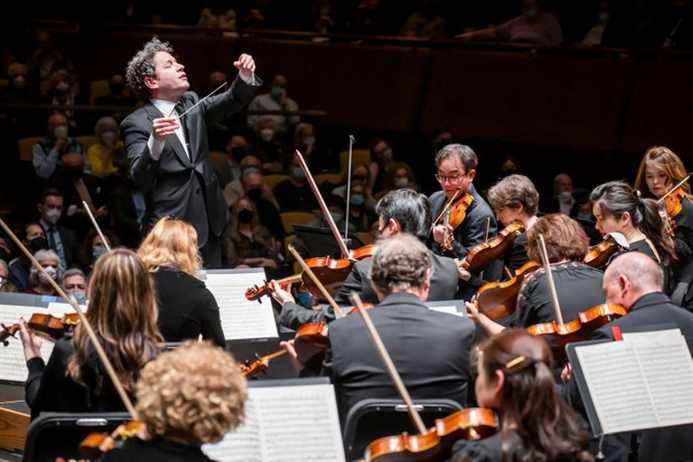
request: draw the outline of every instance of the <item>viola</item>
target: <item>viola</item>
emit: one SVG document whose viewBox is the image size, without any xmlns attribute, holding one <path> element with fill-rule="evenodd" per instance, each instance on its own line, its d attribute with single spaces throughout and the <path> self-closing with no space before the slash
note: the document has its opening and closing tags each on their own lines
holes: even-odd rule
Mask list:
<svg viewBox="0 0 693 462">
<path fill-rule="evenodd" d="M 79 317 L 77 313 L 72 313 L 66 314 L 60 319 L 49 314 L 39 313 L 33 313 L 27 323 L 27 328 L 39 335 L 52 341 L 58 340 L 66 334 L 72 331 L 79 322 Z M 16 333 L 20 330 L 20 324 L 16 323 L 9 326 L 0 323 L 2 330 L 0 330 L 0 341 L 5 346 L 9 345 L 8 337 L 15 337 Z"/>
<path fill-rule="evenodd" d="M 513 222 L 491 239 L 485 242 L 479 244 L 470 249 L 465 257 L 460 263 L 463 268 L 470 272 L 477 272 L 486 266 L 491 262 L 504 256 L 512 247 L 516 238 L 522 234 L 525 229 L 523 224 L 519 222 Z"/>
<path fill-rule="evenodd" d="M 565 354 L 565 346 L 569 343 L 587 340 L 590 338 L 593 331 L 614 320 L 626 315 L 628 310 L 621 305 L 604 303 L 590 308 L 579 313 L 577 319 L 566 323 L 562 323 L 554 321 L 538 324 L 528 327 L 527 331 L 532 335 L 545 337 L 557 358 L 562 358 Z"/>
<path fill-rule="evenodd" d="M 243 363 L 239 365 L 241 370 L 242 375 L 247 378 L 257 375 L 262 372 L 269 368 L 269 362 L 272 360 L 282 356 L 288 352 L 282 349 L 275 352 L 265 356 L 261 357 L 257 357 L 257 359 L 253 361 L 248 360 Z"/>
<path fill-rule="evenodd" d="M 95 459 L 116 447 L 128 438 L 135 437 L 146 438 L 146 425 L 142 422 L 133 420 L 119 426 L 111 433 L 91 433 L 82 441 L 79 448 L 80 452 L 90 459 Z"/>
<path fill-rule="evenodd" d="M 479 311 L 492 320 L 497 320 L 510 315 L 515 311 L 517 298 L 522 284 L 527 275 L 540 267 L 538 263 L 534 261 L 529 261 L 516 270 L 515 275 L 508 280 L 499 282 L 490 282 L 483 285 L 478 291 L 475 298 Z"/>
<path fill-rule="evenodd" d="M 623 235 L 619 233 L 610 233 L 604 237 L 603 241 L 589 248 L 588 251 L 583 259 L 583 263 L 595 268 L 601 269 L 605 267 L 613 255 L 620 250 L 624 248 L 628 248 L 628 244 Z M 623 241 L 618 243 L 617 239 Z"/>
</svg>

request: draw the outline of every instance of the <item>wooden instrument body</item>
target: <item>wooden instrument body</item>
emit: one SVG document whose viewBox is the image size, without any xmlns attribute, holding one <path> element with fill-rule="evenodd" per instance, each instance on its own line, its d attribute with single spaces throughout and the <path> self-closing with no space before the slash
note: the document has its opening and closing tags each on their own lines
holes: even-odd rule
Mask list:
<svg viewBox="0 0 693 462">
<path fill-rule="evenodd" d="M 465 257 L 462 264 L 465 269 L 471 272 L 477 272 L 484 268 L 492 261 L 500 258 L 506 254 L 512 247 L 516 238 L 524 232 L 524 225 L 519 222 L 514 222 L 507 226 L 499 233 L 491 239 L 475 246 L 471 248 Z"/>
<path fill-rule="evenodd" d="M 484 285 L 478 290 L 476 297 L 479 311 L 491 319 L 497 320 L 508 316 L 515 312 L 517 299 L 522 283 L 527 275 L 540 267 L 538 263 L 534 261 L 529 261 L 517 269 L 515 276 L 506 281 L 496 282 L 491 282 Z"/>
</svg>

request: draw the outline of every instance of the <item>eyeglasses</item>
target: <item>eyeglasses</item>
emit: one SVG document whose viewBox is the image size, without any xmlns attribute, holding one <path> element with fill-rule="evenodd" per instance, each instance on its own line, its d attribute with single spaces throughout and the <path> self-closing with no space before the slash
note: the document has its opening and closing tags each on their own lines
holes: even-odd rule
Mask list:
<svg viewBox="0 0 693 462">
<path fill-rule="evenodd" d="M 439 174 L 436 174 L 435 177 L 440 183 L 444 183 L 447 181 L 453 183 L 458 182 L 464 175 L 459 174 L 452 176 L 447 176 Z"/>
</svg>

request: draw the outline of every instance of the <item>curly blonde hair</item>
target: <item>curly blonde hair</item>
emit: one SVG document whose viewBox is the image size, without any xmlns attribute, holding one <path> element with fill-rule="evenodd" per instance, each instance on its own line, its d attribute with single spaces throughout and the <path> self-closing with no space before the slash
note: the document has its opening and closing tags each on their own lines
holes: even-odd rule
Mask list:
<svg viewBox="0 0 693 462">
<path fill-rule="evenodd" d="M 178 348 L 162 354 L 143 368 L 136 386 L 137 410 L 141 420 L 145 422 L 149 433 L 153 436 L 173 436 L 186 440 L 191 444 L 214 443 L 220 441 L 226 433 L 243 423 L 245 416 L 246 382 L 231 354 L 206 342 L 188 341 Z"/>
<path fill-rule="evenodd" d="M 153 272 L 164 266 L 169 266 L 177 268 L 195 278 L 202 264 L 198 249 L 197 233 L 195 229 L 189 224 L 181 220 L 164 217 L 159 220 L 142 242 L 137 253 L 149 272 Z"/>
</svg>

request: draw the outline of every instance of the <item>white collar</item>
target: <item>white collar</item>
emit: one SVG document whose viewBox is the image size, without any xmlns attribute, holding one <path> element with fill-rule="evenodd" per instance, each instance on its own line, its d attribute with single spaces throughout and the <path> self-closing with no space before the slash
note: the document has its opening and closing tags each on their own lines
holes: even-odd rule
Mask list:
<svg viewBox="0 0 693 462">
<path fill-rule="evenodd" d="M 158 99 L 151 99 L 151 103 L 162 113 L 164 117 L 168 117 L 170 113 L 172 117 L 176 117 L 177 115 L 174 110 L 176 103 L 168 100 Z"/>
</svg>

